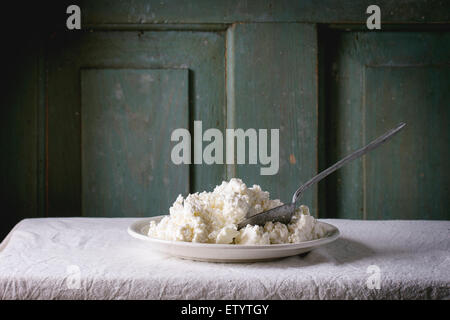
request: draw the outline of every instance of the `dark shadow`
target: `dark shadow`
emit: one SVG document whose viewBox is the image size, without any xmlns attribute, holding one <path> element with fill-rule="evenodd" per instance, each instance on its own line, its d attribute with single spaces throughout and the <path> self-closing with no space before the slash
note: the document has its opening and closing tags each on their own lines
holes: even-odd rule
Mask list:
<svg viewBox="0 0 450 320">
<path fill-rule="evenodd" d="M 192 141 L 194 141 L 194 128 L 196 96 L 195 85 L 195 75 L 193 69 L 188 69 L 188 106 L 189 110 L 188 115 L 188 128 L 187 128 L 192 135 Z M 193 193 L 193 192 L 197 191 L 197 187 L 195 179 L 195 171 L 197 166 L 192 163 L 189 167 L 189 193 Z M 194 143 L 191 143 L 191 155 L 194 156 Z"/>
<path fill-rule="evenodd" d="M 327 245 L 323 247 L 331 256 L 335 260 L 336 264 L 341 264 L 352 263 L 358 260 L 364 259 L 374 255 L 375 251 L 369 247 L 357 241 L 343 237 L 338 239 L 334 242 Z"/>
<path fill-rule="evenodd" d="M 339 111 L 335 103 L 339 98 L 339 92 L 336 88 L 337 74 L 336 66 L 335 62 L 338 54 L 339 40 L 339 34 L 335 31 L 325 26 L 319 25 L 318 30 L 318 88 L 319 92 L 318 99 L 318 171 L 322 171 L 327 168 L 338 160 L 337 147 L 337 131 Z M 318 215 L 322 218 L 340 218 L 338 210 L 337 201 L 339 196 L 338 181 L 338 174 L 334 173 L 319 183 L 318 184 Z"/>
</svg>

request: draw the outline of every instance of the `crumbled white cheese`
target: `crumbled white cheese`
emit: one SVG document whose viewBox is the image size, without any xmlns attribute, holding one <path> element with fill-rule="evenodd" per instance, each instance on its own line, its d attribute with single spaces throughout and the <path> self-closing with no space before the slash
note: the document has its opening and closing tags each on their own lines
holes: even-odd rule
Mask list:
<svg viewBox="0 0 450 320">
<path fill-rule="evenodd" d="M 157 239 L 193 242 L 208 243 L 259 245 L 289 243 L 296 243 L 319 238 L 325 236 L 326 230 L 310 215 L 308 207 L 302 205 L 296 211 L 288 225 L 277 222 L 267 222 L 264 227 L 249 225 L 237 231 L 237 225 L 246 218 L 264 211 L 274 208 L 283 204 L 278 200 L 270 200 L 268 192 L 262 191 L 261 187 L 257 185 L 249 188 L 240 179 L 234 178 L 228 182 L 224 181 L 211 192 L 194 193 L 189 195 L 184 199 L 180 194 L 170 209 L 170 215 L 163 218 L 159 223 L 151 222 L 148 235 Z"/>
</svg>

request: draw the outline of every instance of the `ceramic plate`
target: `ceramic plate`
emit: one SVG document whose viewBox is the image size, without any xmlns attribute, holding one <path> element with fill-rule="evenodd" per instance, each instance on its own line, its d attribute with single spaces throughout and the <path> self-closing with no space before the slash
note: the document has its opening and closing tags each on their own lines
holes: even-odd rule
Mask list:
<svg viewBox="0 0 450 320">
<path fill-rule="evenodd" d="M 331 242 L 335 240 L 339 237 L 339 230 L 334 226 L 324 222 L 318 221 L 321 224 L 326 225 L 328 231 L 325 237 L 319 239 L 293 244 L 252 245 L 217 244 L 194 243 L 190 242 L 161 240 L 152 238 L 147 235 L 150 221 L 158 222 L 165 216 L 158 216 L 150 218 L 139 220 L 130 225 L 128 229 L 128 233 L 135 238 L 146 241 L 150 248 L 166 254 L 172 255 L 180 258 L 203 261 L 220 262 L 249 262 L 276 259 L 300 254 L 308 252 L 313 249 Z"/>
</svg>

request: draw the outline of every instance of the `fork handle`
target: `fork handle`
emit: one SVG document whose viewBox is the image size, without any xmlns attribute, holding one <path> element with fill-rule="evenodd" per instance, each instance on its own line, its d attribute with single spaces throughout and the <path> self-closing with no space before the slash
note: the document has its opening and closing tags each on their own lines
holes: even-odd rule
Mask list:
<svg viewBox="0 0 450 320">
<path fill-rule="evenodd" d="M 402 122 L 395 128 L 390 130 L 384 134 L 380 136 L 365 146 L 359 149 L 348 155 L 328 168 L 324 170 L 312 178 L 297 189 L 292 198 L 292 203 L 295 204 L 305 190 L 309 188 L 312 185 L 318 182 L 327 176 L 340 168 L 349 162 L 357 158 L 358 158 L 381 145 L 401 130 L 406 124 Z"/>
</svg>

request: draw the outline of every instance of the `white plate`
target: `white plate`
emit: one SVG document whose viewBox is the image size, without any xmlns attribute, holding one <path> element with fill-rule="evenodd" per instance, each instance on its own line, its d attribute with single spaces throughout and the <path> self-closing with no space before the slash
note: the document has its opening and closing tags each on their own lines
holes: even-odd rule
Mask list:
<svg viewBox="0 0 450 320">
<path fill-rule="evenodd" d="M 334 226 L 324 222 L 318 221 L 318 223 L 323 224 L 327 226 L 328 231 L 325 237 L 319 239 L 292 244 L 253 245 L 217 244 L 195 243 L 190 242 L 161 240 L 152 238 L 147 235 L 150 221 L 158 222 L 165 216 L 158 216 L 137 221 L 128 227 L 128 233 L 135 238 L 147 241 L 149 247 L 160 252 L 186 259 L 215 262 L 249 262 L 274 259 L 296 255 L 308 252 L 313 249 L 336 240 L 339 236 L 339 230 Z"/>
</svg>

